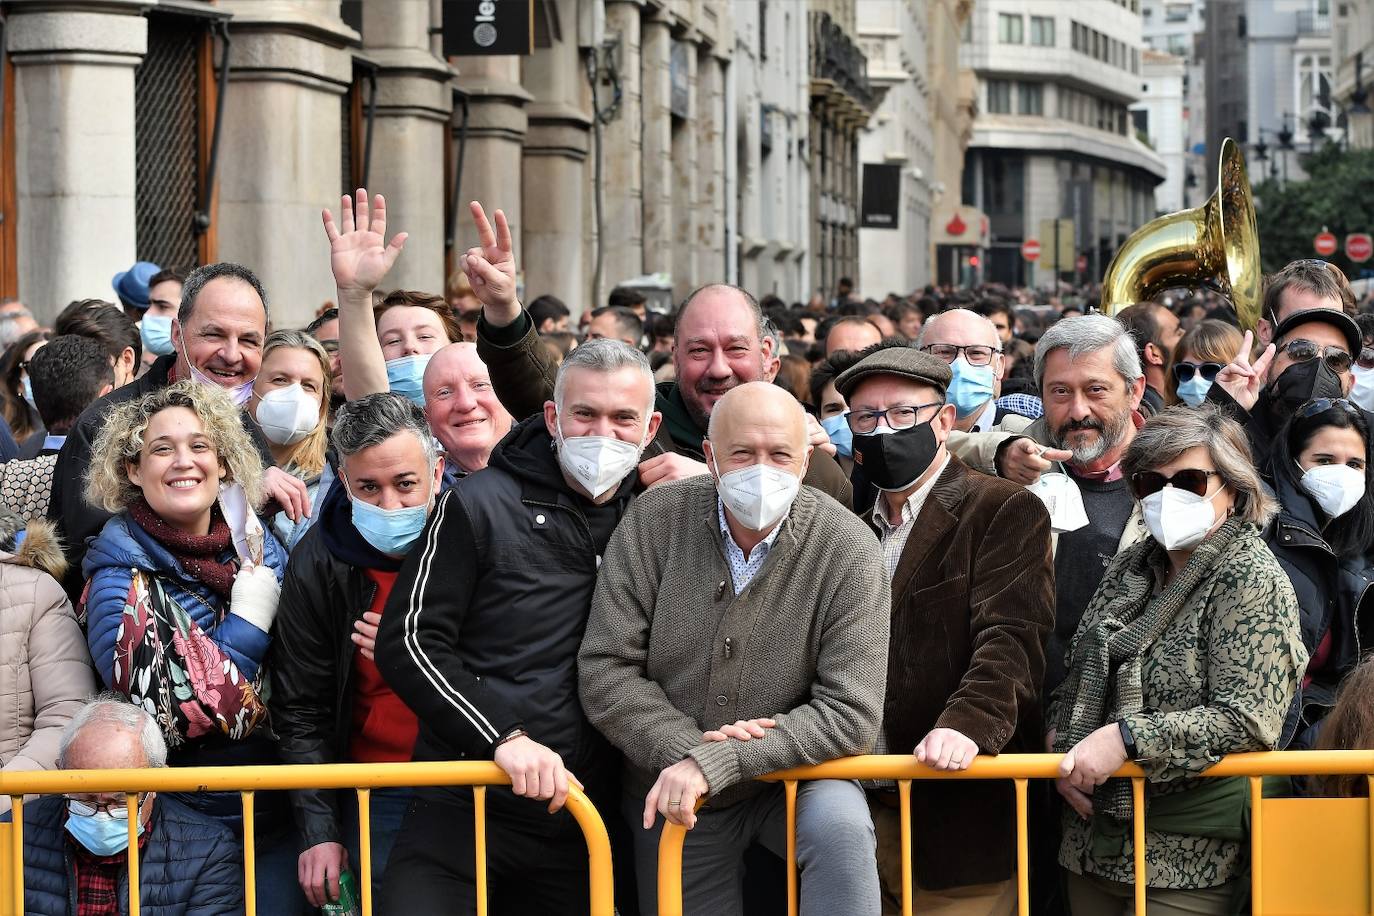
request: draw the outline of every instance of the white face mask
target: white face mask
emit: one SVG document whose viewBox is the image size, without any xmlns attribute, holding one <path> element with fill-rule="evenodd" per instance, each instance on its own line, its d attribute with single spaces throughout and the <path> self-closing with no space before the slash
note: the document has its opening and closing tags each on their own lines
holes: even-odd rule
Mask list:
<svg viewBox="0 0 1374 916">
<path fill-rule="evenodd" d="M 1333 519 L 1343 515 L 1356 505 L 1364 495 L 1366 487 L 1365 473 L 1347 465 L 1318 465 L 1304 471 L 1300 482 L 1303 488 L 1318 505 L 1328 518 Z"/>
<path fill-rule="evenodd" d="M 595 500 L 617 485 L 638 466 L 644 444 L 643 439 L 638 445 L 612 437 L 594 436 L 563 437 L 560 420 L 558 424 L 558 444 L 557 455 L 560 466 Z"/>
<path fill-rule="evenodd" d="M 1151 536 L 1167 550 L 1187 550 L 1193 548 L 1203 540 L 1215 522 L 1212 500 L 1225 488 L 1220 488 L 1209 497 L 1200 497 L 1190 491 L 1167 486 L 1161 490 L 1147 496 L 1141 501 L 1145 522 Z"/>
<path fill-rule="evenodd" d="M 738 523 L 753 531 L 765 530 L 780 520 L 787 512 L 798 492 L 801 484 L 800 478 L 788 472 L 769 465 L 755 464 L 720 476 L 717 482 L 717 490 L 723 503 Z"/>
<path fill-rule="evenodd" d="M 1041 473 L 1037 482 L 1026 487 L 1045 504 L 1049 513 L 1052 531 L 1057 534 L 1074 531 L 1089 524 L 1080 490 L 1075 482 L 1066 474 L 1055 472 Z"/>
<path fill-rule="evenodd" d="M 1354 383 L 1348 398 L 1366 410 L 1374 410 L 1374 368 L 1366 369 L 1355 363 L 1352 368 Z"/>
<path fill-rule="evenodd" d="M 256 413 L 256 419 L 266 438 L 277 445 L 288 446 L 299 442 L 316 429 L 320 421 L 321 400 L 305 392 L 298 382 L 285 387 L 274 389 L 262 395 Z"/>
</svg>

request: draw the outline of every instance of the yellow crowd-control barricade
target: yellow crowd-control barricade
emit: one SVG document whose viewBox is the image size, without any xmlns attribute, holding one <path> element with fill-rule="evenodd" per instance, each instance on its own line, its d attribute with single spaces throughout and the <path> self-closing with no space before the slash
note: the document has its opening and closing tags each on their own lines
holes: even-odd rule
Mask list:
<svg viewBox="0 0 1374 916">
<path fill-rule="evenodd" d="M 162 768 L 152 769 L 26 772 L 0 772 L 0 795 L 11 796 L 14 822 L 0 827 L 0 916 L 24 913 L 23 858 L 23 797 L 27 795 L 125 793 L 129 810 L 130 842 L 128 847 L 129 915 L 138 916 L 140 911 L 136 805 L 139 792 L 238 791 L 243 804 L 245 900 L 247 916 L 256 916 L 255 847 L 253 798 L 255 792 L 309 788 L 355 790 L 358 796 L 360 853 L 359 878 L 363 914 L 372 914 L 370 790 L 378 788 L 472 786 L 474 795 L 477 913 L 482 916 L 487 910 L 485 803 L 487 786 L 508 786 L 509 778 L 492 762 L 409 763 Z M 613 876 L 609 841 L 604 822 L 588 798 L 576 788 L 570 788 L 566 806 L 581 828 L 588 847 L 591 916 L 613 916 Z"/>
<path fill-rule="evenodd" d="M 1305 913 L 1326 916 L 1370 916 L 1374 911 L 1374 809 L 1369 798 L 1263 798 L 1261 783 L 1265 776 L 1364 775 L 1374 796 L 1374 751 L 1296 751 L 1229 755 L 1204 773 L 1204 777 L 1246 777 L 1250 783 L 1252 915 L 1257 916 L 1298 916 Z M 938 772 L 905 755 L 853 757 L 769 774 L 760 779 L 785 784 L 789 914 L 798 914 L 799 892 L 795 834 L 797 783 L 817 779 L 896 780 L 899 794 L 903 916 L 913 916 L 910 795 L 912 780 L 1013 780 L 1016 804 L 1016 874 L 1019 914 L 1029 916 L 1027 799 L 1029 779 L 1054 779 L 1058 774 L 1059 754 L 977 757 L 966 771 Z M 661 834 L 658 870 L 658 916 L 682 916 L 682 853 L 687 830 L 669 823 Z M 1134 803 L 1133 834 L 1136 916 L 1146 916 L 1145 847 L 1145 779 L 1139 767 L 1127 763 L 1115 775 L 1132 779 Z"/>
</svg>

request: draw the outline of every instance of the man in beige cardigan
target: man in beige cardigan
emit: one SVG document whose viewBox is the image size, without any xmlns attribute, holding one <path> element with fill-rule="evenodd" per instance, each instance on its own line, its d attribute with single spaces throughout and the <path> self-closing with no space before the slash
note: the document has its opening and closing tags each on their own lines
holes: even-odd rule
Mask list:
<svg viewBox="0 0 1374 916">
<path fill-rule="evenodd" d="M 609 542 L 579 658 L 581 700 L 588 717 L 626 756 L 624 813 L 636 827 L 636 858 L 642 912 L 655 913 L 658 834 L 664 818 L 690 828 L 684 852 L 684 912 L 729 916 L 741 913 L 742 856 L 755 841 L 783 855 L 786 845 L 782 786 L 753 782 L 754 777 L 779 769 L 868 752 L 878 734 L 886 677 L 891 587 L 873 535 L 852 512 L 818 490 L 800 485 L 810 453 L 802 408 L 784 391 L 766 383 L 748 383 L 725 393 L 712 412 L 705 449 L 710 474 L 654 487 L 640 495 Z M 872 825 L 860 788 L 847 781 L 805 782 L 799 794 L 797 840 L 802 914 L 876 915 L 880 910 Z"/>
</svg>

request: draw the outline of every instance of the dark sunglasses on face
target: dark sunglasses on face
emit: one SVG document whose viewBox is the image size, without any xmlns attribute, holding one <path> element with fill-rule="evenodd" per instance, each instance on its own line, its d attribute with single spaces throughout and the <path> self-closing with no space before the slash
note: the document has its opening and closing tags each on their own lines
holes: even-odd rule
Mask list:
<svg viewBox="0 0 1374 916">
<path fill-rule="evenodd" d="M 1214 362 L 1197 364 L 1185 362 L 1180 362 L 1173 365 L 1173 373 L 1176 381 L 1181 384 L 1191 381 L 1195 374 L 1200 374 L 1204 381 L 1211 383 L 1224 366 Z"/>
<path fill-rule="evenodd" d="M 1309 340 L 1299 338 L 1284 343 L 1279 349 L 1286 353 L 1295 362 L 1306 362 L 1321 357 L 1332 371 L 1338 374 L 1350 371 L 1352 357 L 1345 349 L 1334 346 L 1321 347 Z"/>
<path fill-rule="evenodd" d="M 1188 468 L 1176 472 L 1168 477 L 1156 471 L 1144 471 L 1133 474 L 1130 481 L 1131 490 L 1136 498 L 1142 500 L 1148 496 L 1159 492 L 1167 485 L 1191 492 L 1200 497 L 1206 497 L 1210 477 L 1218 475 L 1217 471 L 1205 471 L 1200 469 Z"/>
<path fill-rule="evenodd" d="M 1347 399 L 1319 398 L 1305 403 L 1296 411 L 1296 416 L 1302 419 L 1306 419 L 1325 412 L 1334 408 L 1343 410 L 1347 414 L 1359 416 L 1361 412 L 1357 406 Z"/>
</svg>

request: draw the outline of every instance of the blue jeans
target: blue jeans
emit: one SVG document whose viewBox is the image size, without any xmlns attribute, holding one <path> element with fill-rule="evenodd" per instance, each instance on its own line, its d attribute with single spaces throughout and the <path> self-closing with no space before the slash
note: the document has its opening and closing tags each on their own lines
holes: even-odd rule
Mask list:
<svg viewBox="0 0 1374 916">
<path fill-rule="evenodd" d="M 371 854 L 371 871 L 374 902 L 379 900 L 385 868 L 413 793 L 411 788 L 396 787 L 372 789 L 370 804 Z M 341 793 L 344 797 L 340 807 L 344 841 L 348 851 L 350 868 L 361 881 L 361 847 L 359 837 L 358 810 L 356 793 Z"/>
</svg>

